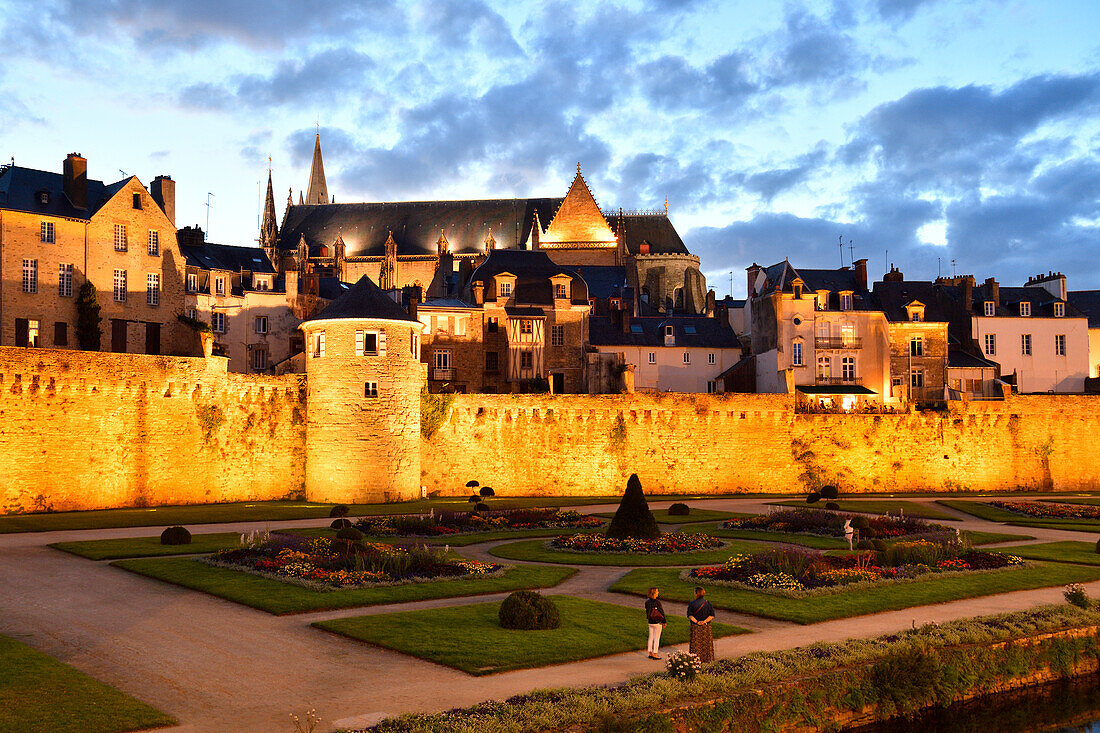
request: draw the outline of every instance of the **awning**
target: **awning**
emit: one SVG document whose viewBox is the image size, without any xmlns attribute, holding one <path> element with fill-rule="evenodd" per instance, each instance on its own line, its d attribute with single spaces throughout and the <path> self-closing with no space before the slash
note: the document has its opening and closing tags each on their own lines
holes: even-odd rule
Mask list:
<svg viewBox="0 0 1100 733">
<path fill-rule="evenodd" d="M 873 395 L 877 393 L 870 389 L 861 385 L 808 385 L 804 386 L 796 385 L 795 389 L 805 394 L 822 395 Z"/>
</svg>

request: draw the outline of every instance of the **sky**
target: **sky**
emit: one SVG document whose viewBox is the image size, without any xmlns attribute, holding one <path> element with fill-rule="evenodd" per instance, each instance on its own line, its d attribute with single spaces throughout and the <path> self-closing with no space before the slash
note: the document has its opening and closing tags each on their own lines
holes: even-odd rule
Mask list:
<svg viewBox="0 0 1100 733">
<path fill-rule="evenodd" d="M 623 3 L 342 0 L 279 3 L 268 0 L 0 0 L 0 161 L 59 172 L 67 152 L 86 155 L 90 177 L 110 182 L 132 173 L 146 184 L 162 173 L 177 180 L 177 225 L 207 225 L 211 242 L 254 245 L 270 157 L 279 215 L 288 195 L 306 188 L 314 135 L 320 131 L 329 189 L 338 202 L 563 196 L 579 164 L 604 210 L 668 208 L 673 222 L 719 296 L 744 296 L 746 266 L 789 260 L 797 267 L 837 267 L 865 257 L 873 280 L 893 264 L 910 280 L 959 273 L 1015 285 L 1049 269 L 1066 273 L 1070 289 L 1100 289 L 1100 4 L 1094 0 L 825 0 L 799 3 L 764 0 L 638 0 Z"/>
</svg>

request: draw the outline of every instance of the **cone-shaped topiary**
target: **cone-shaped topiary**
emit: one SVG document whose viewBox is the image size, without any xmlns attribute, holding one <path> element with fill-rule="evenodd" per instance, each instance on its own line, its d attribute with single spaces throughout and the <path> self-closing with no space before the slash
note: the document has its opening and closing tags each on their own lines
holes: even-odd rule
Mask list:
<svg viewBox="0 0 1100 733">
<path fill-rule="evenodd" d="M 165 529 L 161 534 L 160 541 L 161 545 L 179 545 L 190 544 L 192 540 L 190 532 L 185 528 L 181 526 L 173 526 Z"/>
<path fill-rule="evenodd" d="M 607 530 L 607 536 L 616 539 L 626 539 L 631 538 L 648 539 L 660 537 L 661 532 L 644 496 L 641 484 L 636 474 L 632 474 L 629 479 L 618 509 Z"/>
<path fill-rule="evenodd" d="M 538 592 L 522 590 L 511 593 L 502 603 L 497 614 L 501 628 L 525 630 L 554 629 L 560 627 L 560 613 L 551 599 L 542 596 Z"/>
</svg>

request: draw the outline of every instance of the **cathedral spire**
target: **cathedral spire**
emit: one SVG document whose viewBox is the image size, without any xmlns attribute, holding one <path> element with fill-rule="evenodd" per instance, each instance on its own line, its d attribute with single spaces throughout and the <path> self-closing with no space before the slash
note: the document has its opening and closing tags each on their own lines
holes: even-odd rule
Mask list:
<svg viewBox="0 0 1100 733">
<path fill-rule="evenodd" d="M 265 203 L 259 237 L 261 246 L 268 254 L 270 258 L 274 261 L 273 255 L 276 244 L 278 229 L 276 222 L 276 215 L 271 171 L 269 158 L 269 172 Z"/>
<path fill-rule="evenodd" d="M 309 204 L 326 204 L 330 200 L 325 177 L 318 131 L 315 141 L 308 190 L 304 201 Z"/>
</svg>

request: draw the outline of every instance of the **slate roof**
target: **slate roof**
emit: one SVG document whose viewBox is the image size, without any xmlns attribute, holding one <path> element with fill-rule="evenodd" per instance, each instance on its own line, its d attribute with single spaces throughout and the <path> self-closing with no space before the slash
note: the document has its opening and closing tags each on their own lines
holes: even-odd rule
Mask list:
<svg viewBox="0 0 1100 733">
<path fill-rule="evenodd" d="M 896 322 L 910 320 L 904 307 L 915 300 L 925 304 L 924 321 L 948 323 L 949 341 L 959 344 L 969 344 L 971 340 L 971 313 L 965 308 L 960 287 L 927 281 L 887 281 L 874 283 L 872 299 L 878 308 L 883 311 L 888 320 Z"/>
<path fill-rule="evenodd" d="M 805 292 L 829 291 L 828 309 L 835 310 L 839 308 L 839 293 L 843 291 L 852 291 L 853 310 L 875 310 L 876 306 L 871 301 L 869 291 L 860 284 L 856 271 L 848 268 L 833 270 L 821 269 L 795 268 L 787 260 L 762 269 L 767 279 L 759 295 L 765 295 L 775 292 L 793 293 L 793 281 L 800 278 L 805 285 Z"/>
<path fill-rule="evenodd" d="M 245 271 L 264 274 L 274 274 L 276 271 L 262 248 L 255 247 L 227 245 L 212 243 L 205 243 L 200 245 L 180 245 L 180 251 L 184 255 L 187 265 L 205 270 L 224 270 L 232 272 L 240 272 Z"/>
<path fill-rule="evenodd" d="M 627 287 L 626 278 L 626 268 L 619 266 L 578 266 L 573 268 L 583 279 L 587 285 L 589 296 L 602 299 L 621 296 L 624 288 Z"/>
<path fill-rule="evenodd" d="M 999 364 L 989 360 L 978 354 L 960 349 L 949 347 L 948 356 L 948 367 L 955 368 L 999 368 Z"/>
<path fill-rule="evenodd" d="M 306 321 L 337 319 L 377 319 L 420 322 L 412 317 L 385 292 L 380 289 L 368 276 L 363 276 L 355 285 L 338 296 L 321 311 Z"/>
<path fill-rule="evenodd" d="M 995 316 L 1008 317 L 1019 317 L 1019 303 L 1028 301 L 1031 305 L 1031 317 L 1053 317 L 1053 304 L 1061 300 L 1042 287 L 1022 287 L 1000 286 L 998 302 L 995 312 Z M 974 287 L 972 309 L 974 315 L 984 315 L 984 302 L 991 299 L 991 287 L 983 283 Z M 1071 303 L 1066 303 L 1064 310 L 1064 317 L 1083 317 L 1084 314 L 1077 310 Z"/>
<path fill-rule="evenodd" d="M 419 307 L 450 309 L 473 309 L 479 307 L 474 304 L 458 298 L 451 297 L 441 298 L 430 298 L 421 303 Z"/>
<path fill-rule="evenodd" d="M 671 324 L 674 328 L 675 348 L 695 347 L 710 348 L 740 348 L 740 344 L 732 329 L 720 319 L 701 316 L 684 316 L 631 319 L 629 332 L 625 332 L 613 322 L 612 316 L 596 316 L 589 319 L 589 342 L 596 346 L 635 346 L 664 347 L 664 327 Z"/>
<path fill-rule="evenodd" d="M 485 287 L 485 300 L 491 302 L 497 298 L 493 290 L 493 277 L 503 272 L 517 276 L 512 300 L 517 304 L 553 305 L 554 300 L 550 277 L 557 275 L 569 275 L 572 279 L 571 302 L 575 304 L 588 304 L 588 289 L 586 283 L 577 271 L 554 263 L 545 252 L 537 250 L 509 250 L 493 250 L 482 264 L 473 271 L 468 282 L 481 281 Z"/>
<path fill-rule="evenodd" d="M 623 219 L 625 226 L 625 243 L 628 254 L 637 255 L 643 243 L 649 244 L 649 254 L 690 254 L 688 250 L 666 214 L 624 214 Z M 613 215 L 608 218 L 610 226 L 615 228 L 618 215 Z"/>
<path fill-rule="evenodd" d="M 1076 310 L 1088 318 L 1088 324 L 1090 328 L 1095 328 L 1100 327 L 1100 290 L 1093 290 L 1089 291 L 1072 291 L 1067 293 L 1067 297 L 1070 305 Z"/>
<path fill-rule="evenodd" d="M 129 177 L 108 185 L 99 180 L 87 179 L 88 209 L 74 208 L 64 193 L 64 179 L 63 174 L 15 166 L 7 166 L 0 170 L 0 208 L 84 220 L 88 220 L 120 190 L 130 181 Z M 49 204 L 39 205 L 36 194 L 40 191 L 49 192 Z"/>
</svg>

